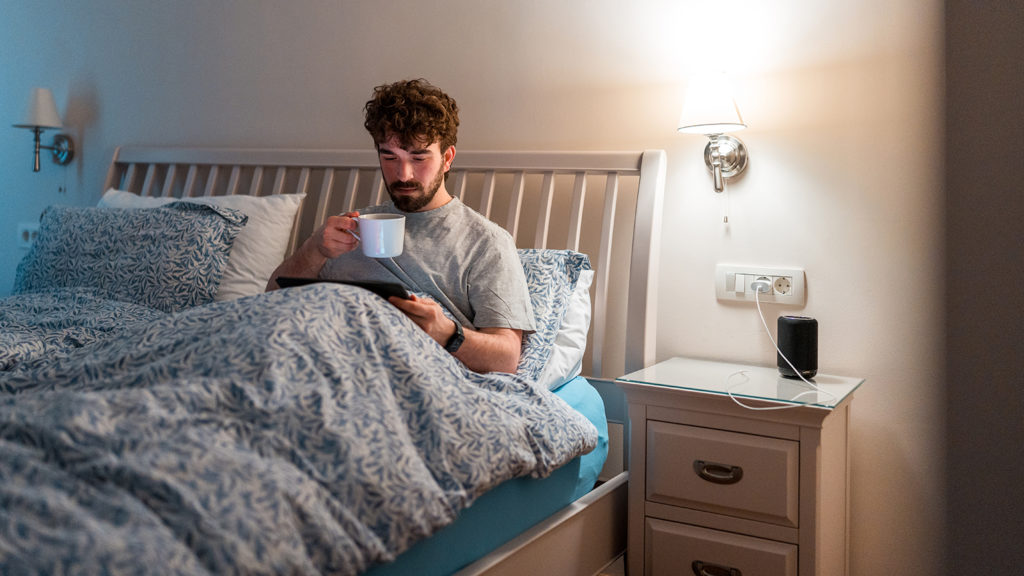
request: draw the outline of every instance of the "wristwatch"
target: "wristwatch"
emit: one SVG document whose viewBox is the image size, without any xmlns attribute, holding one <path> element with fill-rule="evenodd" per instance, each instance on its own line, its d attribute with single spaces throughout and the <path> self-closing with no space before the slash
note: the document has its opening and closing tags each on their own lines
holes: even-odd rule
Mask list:
<svg viewBox="0 0 1024 576">
<path fill-rule="evenodd" d="M 448 340 L 444 347 L 446 351 L 453 354 L 460 348 L 463 343 L 465 338 L 463 329 L 459 322 L 453 320 L 455 327 L 455 332 Z"/>
</svg>

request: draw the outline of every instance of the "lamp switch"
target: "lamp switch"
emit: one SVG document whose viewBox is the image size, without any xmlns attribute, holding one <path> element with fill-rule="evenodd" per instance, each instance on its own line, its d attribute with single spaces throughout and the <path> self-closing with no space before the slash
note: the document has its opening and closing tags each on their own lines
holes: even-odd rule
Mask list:
<svg viewBox="0 0 1024 576">
<path fill-rule="evenodd" d="M 17 230 L 17 244 L 19 248 L 31 248 L 35 241 L 38 235 L 38 231 L 39 227 L 38 223 L 19 223 Z"/>
<path fill-rule="evenodd" d="M 733 289 L 732 291 L 738 294 L 743 294 L 745 291 L 746 282 L 743 274 L 733 274 L 734 278 Z"/>
</svg>

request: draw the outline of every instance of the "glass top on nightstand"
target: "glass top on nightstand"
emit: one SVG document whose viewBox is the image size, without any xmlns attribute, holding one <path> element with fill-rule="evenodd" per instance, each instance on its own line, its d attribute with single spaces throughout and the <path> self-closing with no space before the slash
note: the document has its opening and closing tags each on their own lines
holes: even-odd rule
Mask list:
<svg viewBox="0 0 1024 576">
<path fill-rule="evenodd" d="M 618 381 L 689 390 L 713 394 L 730 395 L 740 399 L 753 399 L 833 409 L 863 383 L 865 379 L 819 374 L 810 380 L 819 390 L 814 389 L 802 380 L 782 377 L 776 367 L 762 367 L 676 357 L 621 377 Z"/>
</svg>

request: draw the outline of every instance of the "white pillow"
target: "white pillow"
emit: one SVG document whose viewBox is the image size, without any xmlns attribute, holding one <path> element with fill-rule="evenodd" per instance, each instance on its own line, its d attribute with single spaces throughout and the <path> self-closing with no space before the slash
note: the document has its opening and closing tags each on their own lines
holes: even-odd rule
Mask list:
<svg viewBox="0 0 1024 576">
<path fill-rule="evenodd" d="M 539 378 L 538 382 L 553 390 L 582 373 L 583 357 L 586 349 L 587 337 L 591 321 L 591 302 L 589 290 L 594 277 L 594 270 L 581 270 L 576 285 L 569 299 L 568 305 L 555 339 L 551 354 Z"/>
<path fill-rule="evenodd" d="M 259 197 L 239 195 L 202 197 L 180 199 L 174 198 L 141 197 L 131 192 L 109 189 L 101 199 L 98 206 L 118 208 L 142 208 L 153 207 L 180 200 L 237 209 L 248 216 L 248 222 L 234 241 L 215 300 L 223 301 L 264 292 L 267 283 L 272 273 L 285 257 L 296 214 L 305 194 L 283 194 Z"/>
</svg>

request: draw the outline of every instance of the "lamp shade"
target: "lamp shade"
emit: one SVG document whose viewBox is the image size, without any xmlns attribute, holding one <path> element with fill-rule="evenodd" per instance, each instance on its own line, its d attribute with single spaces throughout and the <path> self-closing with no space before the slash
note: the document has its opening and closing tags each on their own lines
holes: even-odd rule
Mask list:
<svg viewBox="0 0 1024 576">
<path fill-rule="evenodd" d="M 724 74 L 694 78 L 689 82 L 678 126 L 678 132 L 701 134 L 719 134 L 746 128 L 735 101 L 731 87 Z"/>
<path fill-rule="evenodd" d="M 36 87 L 33 91 L 22 121 L 12 126 L 22 128 L 62 128 L 62 123 L 57 111 L 53 96 L 49 89 Z"/>
</svg>

